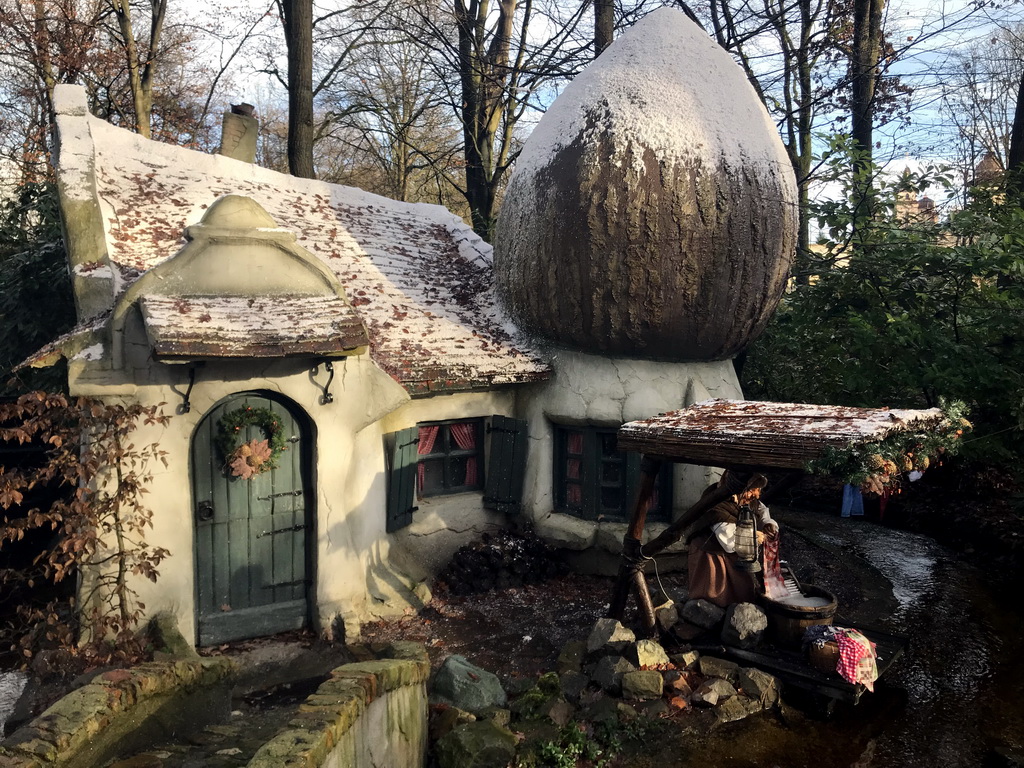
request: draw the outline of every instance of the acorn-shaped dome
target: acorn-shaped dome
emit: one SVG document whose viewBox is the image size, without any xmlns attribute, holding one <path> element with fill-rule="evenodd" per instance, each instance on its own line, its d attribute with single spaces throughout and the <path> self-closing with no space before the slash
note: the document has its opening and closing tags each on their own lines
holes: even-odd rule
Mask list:
<svg viewBox="0 0 1024 768">
<path fill-rule="evenodd" d="M 502 203 L 494 245 L 497 288 L 507 312 L 524 330 L 564 346 L 592 353 L 684 361 L 719 360 L 735 355 L 762 330 L 782 295 L 795 246 L 797 193 L 793 170 L 773 124 L 740 68 L 700 28 L 680 12 L 666 8 L 650 14 L 615 42 L 558 96 L 525 144 Z"/>
</svg>

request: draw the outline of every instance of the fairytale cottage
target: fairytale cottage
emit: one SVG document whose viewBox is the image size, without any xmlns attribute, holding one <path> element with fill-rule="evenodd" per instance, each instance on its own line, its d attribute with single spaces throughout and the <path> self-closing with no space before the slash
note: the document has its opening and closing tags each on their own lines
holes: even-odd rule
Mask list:
<svg viewBox="0 0 1024 768">
<path fill-rule="evenodd" d="M 169 454 L 148 498 L 155 513 L 152 539 L 171 552 L 157 582 L 136 585 L 149 613 L 171 612 L 185 635 L 203 645 L 309 625 L 357 631 L 360 622 L 418 604 L 418 582 L 442 565 L 455 548 L 484 531 L 524 518 L 547 540 L 597 567 L 618 550 L 640 457 L 616 451 L 615 430 L 621 424 L 712 397 L 741 397 L 731 360 L 763 327 L 782 293 L 794 243 L 796 194 L 792 171 L 773 126 L 738 67 L 682 14 L 663 9 L 635 26 L 563 91 L 526 144 L 507 192 L 494 251 L 453 214 L 436 206 L 395 202 L 360 190 L 282 175 L 240 160 L 152 142 L 89 116 L 83 89 L 57 87 L 57 171 L 79 326 L 34 357 L 32 365 L 67 357 L 71 393 L 163 406 L 173 417 L 166 427 L 142 427 L 139 441 L 156 441 Z M 706 483 L 705 471 L 692 468 L 664 476 L 650 518 L 667 523 Z M 249 116 L 224 133 L 245 144 Z"/>
</svg>

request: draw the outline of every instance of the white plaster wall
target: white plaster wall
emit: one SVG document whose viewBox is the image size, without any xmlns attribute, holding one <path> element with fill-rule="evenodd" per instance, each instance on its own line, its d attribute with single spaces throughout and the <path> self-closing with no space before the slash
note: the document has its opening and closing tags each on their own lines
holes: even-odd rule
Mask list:
<svg viewBox="0 0 1024 768">
<path fill-rule="evenodd" d="M 395 534 L 395 538 L 428 573 L 435 574 L 445 566 L 458 548 L 478 538 L 485 532 L 493 532 L 508 526 L 508 516 L 484 509 L 481 491 L 417 498 L 413 523 Z M 382 433 L 394 432 L 424 422 L 488 417 L 495 414 L 512 417 L 515 413 L 515 392 L 511 389 L 481 393 L 462 393 L 413 400 L 387 416 L 381 423 Z M 490 454 L 489 436 L 485 434 L 484 449 L 486 471 Z"/>
<path fill-rule="evenodd" d="M 340 613 L 348 631 L 357 631 L 359 623 L 388 609 L 401 610 L 384 604 L 396 596 L 405 596 L 414 583 L 406 575 L 393 573 L 389 558 L 390 542 L 384 527 L 385 494 L 384 459 L 379 419 L 409 401 L 408 393 L 364 356 L 335 361 L 334 402 L 324 406 L 319 401 L 328 376 L 321 365 L 314 377 L 308 363 L 292 361 L 244 361 L 209 363 L 198 368 L 189 413 L 178 413 L 188 381 L 187 367 L 147 362 L 148 348 L 135 332 L 128 332 L 128 368 L 113 372 L 100 363 L 74 361 L 68 369 L 72 394 L 98 397 L 108 401 L 160 405 L 171 418 L 167 426 L 142 426 L 135 434 L 136 444 L 157 443 L 167 454 L 167 467 L 153 465 L 153 481 L 145 501 L 155 511 L 149 541 L 171 551 L 155 584 L 140 578 L 132 582 L 150 617 L 165 610 L 175 616 L 185 638 L 195 638 L 193 524 L 194 505 L 189 468 L 190 437 L 205 414 L 223 398 L 242 391 L 263 390 L 287 397 L 309 416 L 315 427 L 316 528 L 314 557 L 317 617 L 324 628 Z M 370 582 L 384 585 L 375 590 L 367 586 Z"/>
<path fill-rule="evenodd" d="M 579 550 L 595 547 L 614 553 L 619 551 L 626 526 L 622 523 L 597 523 L 554 512 L 553 477 L 553 424 L 616 427 L 629 421 L 650 417 L 710 398 L 742 398 L 742 392 L 731 360 L 715 362 L 673 363 L 603 357 L 567 350 L 549 350 L 555 374 L 549 381 L 523 389 L 519 399 L 519 415 L 528 420 L 531 445 L 524 492 L 524 507 L 539 534 L 555 545 L 568 549 Z M 718 475 L 718 470 L 678 464 L 674 474 L 673 515 L 680 515 Z M 665 525 L 650 524 L 647 528 L 649 537 L 657 534 Z"/>
</svg>

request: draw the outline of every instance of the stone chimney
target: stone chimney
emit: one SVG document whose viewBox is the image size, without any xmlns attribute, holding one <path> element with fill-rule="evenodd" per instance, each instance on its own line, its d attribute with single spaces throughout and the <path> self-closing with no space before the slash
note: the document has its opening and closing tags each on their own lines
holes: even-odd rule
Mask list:
<svg viewBox="0 0 1024 768">
<path fill-rule="evenodd" d="M 228 157 L 250 163 L 255 163 L 258 128 L 258 123 L 253 114 L 254 107 L 246 103 L 238 105 L 232 105 L 231 110 L 223 114 L 221 147 L 219 153 Z"/>
</svg>

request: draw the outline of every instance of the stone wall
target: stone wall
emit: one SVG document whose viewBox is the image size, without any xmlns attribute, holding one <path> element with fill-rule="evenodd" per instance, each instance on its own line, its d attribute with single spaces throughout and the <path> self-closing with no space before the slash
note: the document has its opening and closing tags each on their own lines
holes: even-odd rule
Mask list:
<svg viewBox="0 0 1024 768">
<path fill-rule="evenodd" d="M 230 677 L 236 667 L 229 659 L 220 657 L 147 663 L 129 670 L 111 670 L 96 677 L 93 681 L 62 698 L 37 718 L 8 737 L 0 747 L 0 768 L 41 768 L 52 766 L 63 768 L 95 768 L 117 755 L 142 748 L 173 733 L 199 729 L 209 722 L 225 717 L 230 710 Z"/>
<path fill-rule="evenodd" d="M 282 768 L 290 765 L 308 768 L 358 768 L 374 766 L 392 766 L 406 768 L 423 768 L 426 756 L 428 707 L 426 686 L 430 672 L 429 660 L 423 645 L 397 641 L 386 652 L 389 658 L 344 665 L 333 670 L 330 677 L 300 707 L 299 711 L 286 727 L 260 749 L 248 764 L 248 768 Z"/>
</svg>

